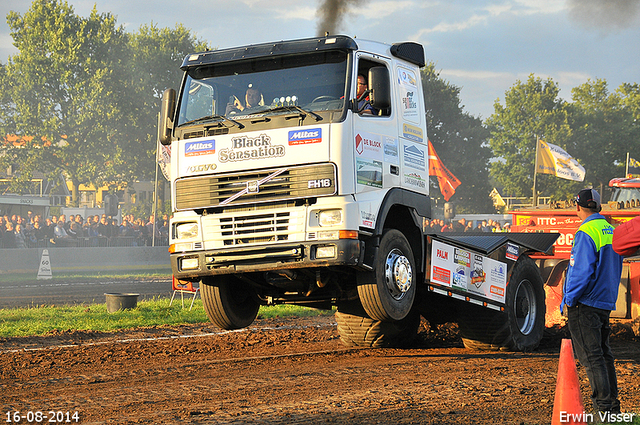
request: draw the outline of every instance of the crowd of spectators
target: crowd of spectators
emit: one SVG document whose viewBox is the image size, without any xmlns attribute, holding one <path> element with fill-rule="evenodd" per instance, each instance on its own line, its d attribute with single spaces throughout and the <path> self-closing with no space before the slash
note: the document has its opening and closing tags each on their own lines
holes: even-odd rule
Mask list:
<svg viewBox="0 0 640 425">
<path fill-rule="evenodd" d="M 136 218 L 130 214 L 123 217 L 120 224 L 116 218 L 104 214 L 100 215 L 90 215 L 85 219 L 79 214 L 67 216 L 63 214 L 58 216 L 54 215 L 46 218 L 28 211 L 26 218 L 16 214 L 0 216 L 0 248 L 27 248 L 60 246 L 69 247 L 139 246 L 168 245 L 168 236 L 169 218 L 165 215 L 156 223 L 154 236 L 154 217 L 152 214 L 147 220 Z"/>
<path fill-rule="evenodd" d="M 501 223 L 491 219 L 479 221 L 476 226 L 473 225 L 473 221 L 467 221 L 464 217 L 456 221 L 447 221 L 440 219 L 434 219 L 429 222 L 426 230 L 428 233 L 451 232 L 461 233 L 462 232 L 510 232 L 510 222 Z"/>
</svg>

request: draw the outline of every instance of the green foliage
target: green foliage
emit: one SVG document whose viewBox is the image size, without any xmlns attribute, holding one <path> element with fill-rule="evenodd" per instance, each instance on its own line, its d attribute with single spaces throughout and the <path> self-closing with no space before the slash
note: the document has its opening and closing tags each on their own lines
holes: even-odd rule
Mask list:
<svg viewBox="0 0 640 425">
<path fill-rule="evenodd" d="M 548 175 L 537 174 L 536 186 L 538 194 L 557 200 L 569 199 L 582 187 L 594 187 L 602 192 L 611 178 L 623 176 L 626 154 L 640 151 L 640 89 L 637 84 L 624 84 L 614 93 L 610 93 L 605 80 L 589 81 L 572 89 L 572 104 L 559 99 L 559 88 L 551 79 L 544 81 L 531 75 L 525 83 L 518 81 L 505 95 L 505 104 L 495 103 L 495 113 L 485 122 L 491 133 L 490 144 L 498 161 L 492 163 L 491 175 L 503 189 L 503 195 L 532 196 L 536 137 L 562 147 L 586 169 L 585 182 L 575 182 Z"/>
<path fill-rule="evenodd" d="M 531 74 L 526 82 L 517 81 L 515 85 L 505 93 L 505 104 L 503 105 L 497 100 L 494 105 L 495 113 L 484 122 L 491 133 L 489 143 L 497 160 L 491 163 L 491 176 L 503 189 L 502 196 L 531 196 L 533 192 L 533 175 L 537 138 L 559 146 L 574 156 L 575 152 L 571 137 L 573 133 L 570 125 L 569 116 L 570 107 L 559 97 L 559 87 L 550 79 L 543 81 Z M 538 193 L 560 199 L 565 199 L 568 194 L 576 193 L 576 188 L 582 184 L 547 175 L 538 175 L 536 185 Z"/>
<path fill-rule="evenodd" d="M 572 90 L 573 106 L 573 113 L 574 143 L 575 155 L 581 159 L 581 163 L 587 171 L 586 183 L 598 188 L 607 187 L 611 178 L 623 176 L 626 157 L 626 152 L 638 152 L 640 145 L 638 137 L 638 127 L 634 125 L 634 115 L 631 108 L 625 108 L 620 93 L 609 93 L 606 81 L 599 79 L 595 81 L 590 80 Z"/>
<path fill-rule="evenodd" d="M 150 180 L 154 179 L 157 130 L 157 120 L 162 94 L 166 88 L 178 88 L 182 77 L 180 66 L 185 56 L 190 53 L 208 49 L 207 45 L 202 41 L 195 39 L 183 25 L 177 25 L 174 29 L 160 28 L 153 24 L 140 26 L 139 31 L 129 35 L 126 65 L 120 70 L 122 83 L 125 87 L 125 96 L 120 100 L 123 110 L 123 114 L 117 125 L 118 144 L 121 148 L 124 155 L 118 165 L 118 172 L 114 176 L 114 184 L 119 181 Z"/>
<path fill-rule="evenodd" d="M 207 45 L 195 39 L 181 24 L 174 29 L 160 29 L 153 25 L 143 25 L 138 33 L 127 34 L 112 15 L 99 13 L 94 6 L 89 17 L 79 17 L 67 2 L 56 0 L 35 0 L 24 16 L 11 11 L 6 18 L 18 53 L 9 58 L 8 65 L 0 67 L 0 130 L 3 135 L 15 134 L 21 137 L 20 143 L 6 142 L 0 145 L 0 166 L 5 168 L 11 165 L 18 168 L 10 190 L 22 194 L 35 169 L 53 177 L 62 173 L 72 184 L 72 203 L 77 203 L 77 188 L 81 184 L 124 186 L 138 179 L 152 179 L 154 174 L 157 118 L 162 90 L 170 86 L 177 86 L 180 81 L 180 65 L 185 55 L 195 50 L 204 50 Z"/>
<path fill-rule="evenodd" d="M 491 152 L 486 143 L 488 133 L 480 120 L 464 112 L 460 100 L 460 89 L 441 78 L 433 63 L 429 63 L 421 72 L 426 109 L 428 136 L 443 163 L 461 182 L 450 202 L 454 202 L 458 213 L 467 212 L 495 212 L 489 195 L 491 188 L 488 183 L 488 167 Z M 431 196 L 437 199 L 442 197 L 435 196 L 439 191 L 435 176 L 432 180 Z M 442 198 L 438 202 L 445 202 Z"/>
<path fill-rule="evenodd" d="M 7 157 L 21 169 L 20 177 L 29 178 L 32 170 L 41 170 L 53 174 L 62 171 L 73 184 L 75 197 L 78 185 L 99 181 L 102 174 L 109 172 L 109 158 L 115 150 L 108 138 L 118 116 L 122 114 L 117 105 L 123 91 L 114 70 L 118 68 L 126 45 L 124 30 L 116 26 L 115 18 L 108 14 L 99 14 L 94 7 L 89 17 L 83 18 L 75 15 L 71 6 L 56 0 L 35 0 L 24 17 L 11 11 L 7 18 L 15 46 L 20 52 L 9 59 L 3 81 L 3 88 L 11 98 L 11 103 L 1 111 L 11 115 L 0 120 L 5 124 L 4 132 L 32 138 L 25 146 L 5 146 Z"/>
</svg>

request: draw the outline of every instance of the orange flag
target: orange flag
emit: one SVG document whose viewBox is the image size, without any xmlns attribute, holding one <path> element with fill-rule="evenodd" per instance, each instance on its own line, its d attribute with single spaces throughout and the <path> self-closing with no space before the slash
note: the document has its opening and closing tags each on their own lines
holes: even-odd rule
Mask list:
<svg viewBox="0 0 640 425">
<path fill-rule="evenodd" d="M 442 193 L 447 202 L 455 192 L 456 189 L 461 183 L 444 165 L 438 156 L 429 139 L 428 142 L 429 173 L 429 174 L 437 177 L 441 193 Z"/>
</svg>

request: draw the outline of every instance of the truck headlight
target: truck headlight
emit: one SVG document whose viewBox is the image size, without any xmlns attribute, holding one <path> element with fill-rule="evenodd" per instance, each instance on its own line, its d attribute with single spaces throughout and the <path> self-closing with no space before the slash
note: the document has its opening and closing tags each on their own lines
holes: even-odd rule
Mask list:
<svg viewBox="0 0 640 425">
<path fill-rule="evenodd" d="M 326 246 L 318 246 L 316 250 L 316 257 L 317 259 L 326 258 L 335 258 L 336 256 L 336 247 L 333 245 L 330 245 Z"/>
<path fill-rule="evenodd" d="M 198 224 L 193 222 L 188 223 L 180 223 L 175 226 L 175 239 L 189 239 L 197 237 L 199 233 Z"/>
<path fill-rule="evenodd" d="M 193 258 L 182 258 L 181 261 L 181 270 L 191 270 L 198 269 L 199 267 L 199 260 L 196 256 L 195 258 L 191 257 Z"/>
<path fill-rule="evenodd" d="M 332 210 L 323 210 L 319 212 L 318 217 L 318 221 L 320 226 L 334 226 L 342 223 L 342 211 L 339 209 Z"/>
</svg>

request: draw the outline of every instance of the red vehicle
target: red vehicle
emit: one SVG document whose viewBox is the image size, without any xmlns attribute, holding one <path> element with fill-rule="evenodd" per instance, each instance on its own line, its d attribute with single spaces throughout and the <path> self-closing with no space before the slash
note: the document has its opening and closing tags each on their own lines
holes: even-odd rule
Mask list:
<svg viewBox="0 0 640 425">
<path fill-rule="evenodd" d="M 554 255 L 535 254 L 531 257 L 536 260 L 545 281 L 546 303 L 546 313 L 545 320 L 547 328 L 564 322 L 559 310 L 565 273 L 569 260 L 574 235 L 581 223 L 576 214 L 575 207 L 568 203 L 557 203 L 547 207 L 528 210 L 512 211 L 512 232 L 530 232 L 561 233 L 554 245 Z M 640 255 L 624 259 L 616 310 L 610 316 L 615 319 L 634 322 L 633 330 L 639 335 L 638 324 L 640 320 Z M 610 181 L 609 185 L 612 190 L 611 200 L 607 203 L 603 203 L 601 212 L 614 227 L 640 214 L 640 178 L 615 178 Z"/>
</svg>

